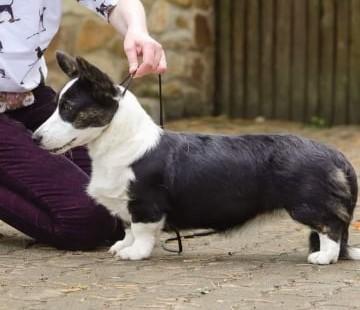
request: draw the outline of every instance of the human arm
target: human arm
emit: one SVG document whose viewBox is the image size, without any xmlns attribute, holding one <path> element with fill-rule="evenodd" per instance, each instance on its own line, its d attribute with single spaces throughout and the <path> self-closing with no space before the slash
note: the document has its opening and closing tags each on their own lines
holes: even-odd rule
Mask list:
<svg viewBox="0 0 360 310">
<path fill-rule="evenodd" d="M 124 50 L 128 60 L 130 73 L 134 73 L 137 69 L 136 78 L 150 73 L 162 73 L 166 70 L 167 66 L 165 54 L 161 45 L 150 36 L 147 28 L 145 10 L 140 0 L 128 0 L 86 1 L 82 0 L 83 4 L 91 8 L 107 19 L 112 26 L 121 34 L 124 36 Z"/>
</svg>

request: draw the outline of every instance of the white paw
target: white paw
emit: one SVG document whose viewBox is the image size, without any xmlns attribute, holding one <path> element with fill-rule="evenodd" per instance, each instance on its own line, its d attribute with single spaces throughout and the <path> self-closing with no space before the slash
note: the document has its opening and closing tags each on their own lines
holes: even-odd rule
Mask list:
<svg viewBox="0 0 360 310">
<path fill-rule="evenodd" d="M 112 246 L 111 247 L 108 252 L 113 255 L 118 255 L 121 250 L 129 246 L 128 242 L 124 242 L 124 240 L 120 240 L 122 241 L 118 241 Z"/>
<path fill-rule="evenodd" d="M 336 263 L 338 261 L 338 257 L 337 256 L 335 257 L 330 253 L 323 251 L 319 251 L 317 252 L 311 253 L 308 257 L 308 262 L 312 264 L 323 265 L 327 265 L 332 263 Z"/>
<path fill-rule="evenodd" d="M 133 245 L 123 249 L 116 254 L 117 257 L 119 257 L 124 260 L 140 260 L 144 259 L 149 258 L 151 254 L 151 250 L 145 249 L 145 248 L 134 245 Z"/>
</svg>

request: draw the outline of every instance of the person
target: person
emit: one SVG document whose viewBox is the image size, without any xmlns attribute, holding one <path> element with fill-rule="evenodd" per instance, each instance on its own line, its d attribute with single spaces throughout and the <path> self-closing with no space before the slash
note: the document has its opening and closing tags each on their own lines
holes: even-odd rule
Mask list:
<svg viewBox="0 0 360 310">
<path fill-rule="evenodd" d="M 62 249 L 77 250 L 92 249 L 107 240 L 120 240 L 123 236 L 122 224 L 103 206 L 97 204 L 85 193 L 91 171 L 91 164 L 86 150 L 81 147 L 64 156 L 55 156 L 35 145 L 31 138 L 31 133 L 51 115 L 55 108 L 55 92 L 45 84 L 47 70 L 44 58 L 44 52 L 59 28 L 62 0 L 35 0 L 31 1 L 11 0 L 0 0 L 0 101 L 1 105 L 0 122 L 0 219 L 34 239 Z M 120 33 L 124 36 L 124 49 L 128 59 L 130 73 L 136 72 L 136 78 L 151 73 L 163 73 L 166 69 L 166 58 L 162 46 L 149 35 L 143 6 L 140 0 L 76 0 L 98 14 L 107 21 Z"/>
</svg>

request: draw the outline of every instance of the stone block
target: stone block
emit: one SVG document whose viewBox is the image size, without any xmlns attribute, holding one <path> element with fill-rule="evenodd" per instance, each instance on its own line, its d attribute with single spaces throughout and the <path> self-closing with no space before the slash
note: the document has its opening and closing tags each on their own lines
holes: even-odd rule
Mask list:
<svg viewBox="0 0 360 310">
<path fill-rule="evenodd" d="M 87 18 L 80 26 L 76 40 L 75 47 L 75 52 L 82 53 L 92 51 L 96 49 L 103 48 L 105 47 L 106 43 L 110 40 L 114 38 L 118 35 L 112 26 L 109 25 L 99 19 L 91 18 Z"/>
<path fill-rule="evenodd" d="M 101 70 L 106 73 L 117 83 L 122 77 L 122 62 L 121 58 L 114 55 L 105 50 L 100 50 L 102 51 L 97 51 L 93 53 L 83 55 L 85 59 L 95 65 Z"/>
<path fill-rule="evenodd" d="M 209 47 L 213 44 L 212 36 L 209 24 L 208 18 L 205 16 L 201 14 L 197 14 L 195 17 L 195 34 L 194 32 L 196 46 L 200 48 L 204 48 Z"/>
<path fill-rule="evenodd" d="M 161 33 L 165 32 L 168 28 L 170 24 L 171 17 L 170 14 L 171 14 L 170 7 L 169 3 L 164 0 L 157 0 L 153 5 L 148 16 L 148 26 L 151 33 Z"/>
<path fill-rule="evenodd" d="M 194 6 L 197 8 L 204 10 L 208 10 L 212 7 L 213 3 L 214 0 L 195 0 L 194 2 Z"/>
<path fill-rule="evenodd" d="M 187 8 L 191 6 L 193 2 L 192 0 L 168 0 L 169 2 L 179 6 Z M 194 0 L 194 2 L 198 1 L 199 0 Z"/>
</svg>

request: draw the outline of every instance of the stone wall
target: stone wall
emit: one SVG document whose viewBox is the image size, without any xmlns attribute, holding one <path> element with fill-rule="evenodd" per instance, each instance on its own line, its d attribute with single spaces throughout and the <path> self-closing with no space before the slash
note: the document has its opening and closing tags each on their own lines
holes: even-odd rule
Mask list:
<svg viewBox="0 0 360 310">
<path fill-rule="evenodd" d="M 152 35 L 161 42 L 165 49 L 168 62 L 168 71 L 163 78 L 164 82 L 163 86 L 167 118 L 174 118 L 207 114 L 211 112 L 213 104 L 214 57 L 213 52 L 214 31 L 213 14 L 213 0 L 143 0 L 147 12 L 149 29 Z M 110 75 L 115 81 L 119 81 L 127 75 L 128 66 L 123 51 L 123 43 L 118 34 L 108 25 L 94 14 L 81 6 L 73 0 L 64 0 L 64 15 L 62 25 L 59 32 L 48 51 L 47 57 L 50 70 L 48 82 L 58 89 L 66 81 L 66 77 L 58 70 L 53 54 L 56 49 L 62 49 L 73 55 L 81 55 L 96 64 Z M 137 80 L 132 87 L 136 95 L 141 98 L 141 102 L 150 110 L 153 115 L 157 115 L 158 107 L 157 81 L 155 75 Z"/>
</svg>

